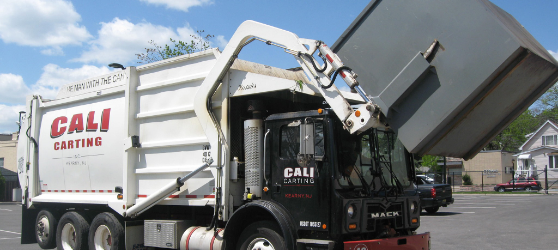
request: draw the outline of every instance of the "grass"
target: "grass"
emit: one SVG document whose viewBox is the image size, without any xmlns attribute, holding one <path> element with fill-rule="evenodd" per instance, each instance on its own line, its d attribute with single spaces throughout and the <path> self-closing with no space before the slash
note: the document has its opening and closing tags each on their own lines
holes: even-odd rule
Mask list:
<svg viewBox="0 0 558 250">
<path fill-rule="evenodd" d="M 488 191 L 464 191 L 460 192 L 453 192 L 453 194 L 541 194 L 537 192 L 518 191 L 508 191 L 504 192 Z"/>
</svg>

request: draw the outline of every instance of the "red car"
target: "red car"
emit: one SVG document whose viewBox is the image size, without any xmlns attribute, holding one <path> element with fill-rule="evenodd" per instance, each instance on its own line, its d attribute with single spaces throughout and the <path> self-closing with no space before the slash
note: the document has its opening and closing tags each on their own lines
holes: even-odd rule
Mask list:
<svg viewBox="0 0 558 250">
<path fill-rule="evenodd" d="M 535 190 L 539 190 L 541 189 L 541 185 L 539 181 L 537 181 L 533 178 L 524 178 L 520 177 L 520 178 L 513 179 L 506 183 L 497 184 L 494 188 L 494 190 L 499 192 L 503 192 L 507 189 L 521 189 L 527 191 Z"/>
</svg>

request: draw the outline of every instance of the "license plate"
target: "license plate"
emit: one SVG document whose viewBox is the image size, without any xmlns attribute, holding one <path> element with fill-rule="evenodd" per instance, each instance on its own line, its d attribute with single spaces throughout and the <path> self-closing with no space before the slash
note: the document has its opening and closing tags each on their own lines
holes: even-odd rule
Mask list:
<svg viewBox="0 0 558 250">
<path fill-rule="evenodd" d="M 444 199 L 443 198 L 442 203 L 446 203 L 446 199 Z"/>
</svg>

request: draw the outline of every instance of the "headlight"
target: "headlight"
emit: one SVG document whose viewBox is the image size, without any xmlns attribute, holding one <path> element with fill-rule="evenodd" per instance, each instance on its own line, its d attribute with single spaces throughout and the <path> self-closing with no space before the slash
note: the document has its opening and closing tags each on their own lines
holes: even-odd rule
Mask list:
<svg viewBox="0 0 558 250">
<path fill-rule="evenodd" d="M 411 201 L 410 208 L 410 209 L 412 213 L 416 213 L 418 209 L 418 205 L 414 200 L 412 203 Z"/>
<path fill-rule="evenodd" d="M 349 218 L 352 218 L 353 217 L 355 213 L 355 209 L 353 205 L 349 205 L 347 209 L 347 214 Z"/>
</svg>

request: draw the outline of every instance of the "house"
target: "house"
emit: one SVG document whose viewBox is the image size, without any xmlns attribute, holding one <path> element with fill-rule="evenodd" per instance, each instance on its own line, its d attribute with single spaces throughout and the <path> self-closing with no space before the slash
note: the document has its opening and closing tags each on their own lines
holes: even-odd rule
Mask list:
<svg viewBox="0 0 558 250">
<path fill-rule="evenodd" d="M 548 173 L 549 185 L 558 179 L 558 124 L 551 121 L 547 121 L 532 134 L 531 134 L 525 143 L 519 148 L 521 152 L 515 155 L 517 165 L 516 176 L 533 177 L 540 180 L 544 180 L 544 171 L 545 167 L 548 167 Z"/>
</svg>

